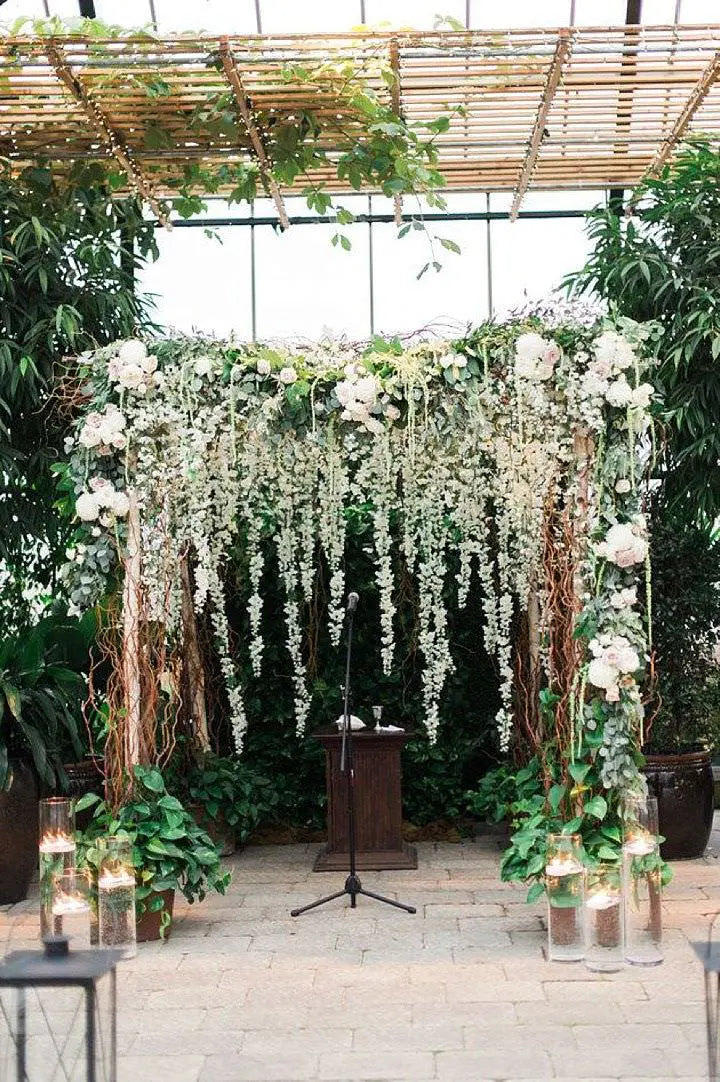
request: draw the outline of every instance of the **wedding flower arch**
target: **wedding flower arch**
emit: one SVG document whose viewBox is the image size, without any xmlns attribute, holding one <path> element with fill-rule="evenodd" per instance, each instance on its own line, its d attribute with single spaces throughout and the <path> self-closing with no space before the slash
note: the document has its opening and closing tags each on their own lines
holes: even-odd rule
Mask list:
<svg viewBox="0 0 720 1082">
<path fill-rule="evenodd" d="M 121 341 L 79 359 L 87 403 L 67 444 L 66 483 L 79 524 L 66 572 L 74 605 L 80 610 L 100 600 L 119 571 L 122 579 L 123 644 L 110 694 L 112 750 L 121 767 L 152 753 L 157 696 L 148 695 L 148 681 L 168 684 L 175 657 L 201 673 L 193 627 L 194 615 L 209 609 L 230 707 L 236 749 L 241 750 L 247 722 L 225 610 L 223 577 L 230 546 L 242 536 L 249 575 L 249 658 L 256 675 L 262 668 L 262 534 L 272 528 L 284 595 L 286 643 L 293 667 L 296 725 L 302 733 L 310 706 L 303 651 L 303 605 L 311 601 L 319 559 L 329 570 L 329 631 L 336 643 L 342 629 L 347 509 L 363 503 L 371 514 L 383 666 L 389 673 L 395 658 L 395 564 L 400 557 L 418 582 L 418 643 L 424 662 L 423 692 L 427 735 L 434 740 L 444 683 L 454 664 L 446 625 L 450 554 L 456 562 L 456 603 L 467 605 L 472 574 L 481 580 L 484 647 L 497 660 L 502 705 L 497 718 L 500 746 L 507 749 L 515 723 L 533 742 L 546 736 L 548 701 L 568 759 L 590 755 L 600 764 L 603 786 L 620 790 L 639 786 L 637 751 L 642 738 L 641 685 L 649 648 L 649 613 L 640 603 L 649 574 L 647 533 L 638 485 L 648 456 L 653 326 L 572 316 L 565 313 L 484 325 L 458 341 L 389 342 L 376 338 L 366 347 L 324 342 L 308 348 L 222 342 L 194 338 Z M 526 613 L 525 659 L 513 648 L 517 614 Z M 192 709 L 202 738 L 202 686 Z"/>
</svg>

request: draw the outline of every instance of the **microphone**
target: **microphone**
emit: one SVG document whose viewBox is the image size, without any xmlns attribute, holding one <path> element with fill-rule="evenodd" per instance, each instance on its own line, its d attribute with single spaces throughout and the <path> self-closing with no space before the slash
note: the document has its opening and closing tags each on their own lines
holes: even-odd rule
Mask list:
<svg viewBox="0 0 720 1082">
<path fill-rule="evenodd" d="M 354 592 L 349 592 L 347 599 L 347 606 L 346 611 L 349 613 L 354 613 L 357 607 L 359 599 L 358 593 Z"/>
</svg>

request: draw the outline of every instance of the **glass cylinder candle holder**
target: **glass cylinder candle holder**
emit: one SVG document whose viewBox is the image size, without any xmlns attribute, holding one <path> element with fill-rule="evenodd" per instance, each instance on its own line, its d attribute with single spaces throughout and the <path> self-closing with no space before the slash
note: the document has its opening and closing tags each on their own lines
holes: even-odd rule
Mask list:
<svg viewBox="0 0 720 1082">
<path fill-rule="evenodd" d="M 128 838 L 116 836 L 98 839 L 97 846 L 99 853 L 98 886 L 99 939 L 101 947 L 121 949 L 125 958 L 135 957 L 136 952 L 135 883 L 135 873 L 132 854 L 132 843 Z"/>
<path fill-rule="evenodd" d="M 659 965 L 663 960 L 662 948 L 661 875 L 662 863 L 659 851 L 657 799 L 653 797 L 631 800 L 626 804 L 623 828 L 623 879 L 625 946 L 625 959 L 629 964 L 645 966 Z"/>
<path fill-rule="evenodd" d="M 622 892 L 622 870 L 619 864 L 600 863 L 586 871 L 585 904 L 585 963 L 588 969 L 598 972 L 613 972 L 622 968 L 624 961 L 624 946 Z"/>
<path fill-rule="evenodd" d="M 50 798 L 39 801 L 39 875 L 40 897 L 40 925 L 41 937 L 56 934 L 52 910 L 53 901 L 54 881 L 57 876 L 74 869 L 76 848 L 74 824 L 74 810 L 72 801 L 66 798 Z"/>
<path fill-rule="evenodd" d="M 56 934 L 68 937 L 70 950 L 90 950 L 91 901 L 89 872 L 74 870 L 58 874 L 54 880 L 52 912 Z"/>
<path fill-rule="evenodd" d="M 571 962 L 582 961 L 584 954 L 583 910 L 585 873 L 582 856 L 582 843 L 580 835 L 549 834 L 547 838 L 547 851 L 545 871 L 545 880 L 548 904 L 548 958 L 552 961 Z"/>
</svg>

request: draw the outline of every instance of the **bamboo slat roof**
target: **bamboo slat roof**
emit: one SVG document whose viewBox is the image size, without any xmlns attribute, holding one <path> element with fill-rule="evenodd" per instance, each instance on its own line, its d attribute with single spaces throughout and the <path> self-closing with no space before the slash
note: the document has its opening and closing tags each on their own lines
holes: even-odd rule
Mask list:
<svg viewBox="0 0 720 1082">
<path fill-rule="evenodd" d="M 717 135 L 720 128 L 720 26 L 646 26 L 449 32 L 404 32 L 248 37 L 186 36 L 160 39 L 140 36 L 94 41 L 77 38 L 0 38 L 0 152 L 20 167 L 41 158 L 68 161 L 115 158 L 126 168 L 127 159 L 137 187 L 150 199 L 168 191 L 165 179 L 188 163 L 257 162 L 261 173 L 273 164 L 257 159 L 269 126 L 306 108 L 323 118 L 325 146 L 332 154 L 358 123 L 337 95 L 338 80 L 323 65 L 350 62 L 363 80 L 411 122 L 427 122 L 460 106 L 447 131 L 437 136 L 441 169 L 450 190 L 512 190 L 516 210 L 526 189 L 631 188 L 648 170 L 660 168 L 683 137 L 696 132 Z M 232 133 L 197 121 L 204 107 L 223 92 L 244 99 L 249 122 Z M 288 81 L 282 70 L 295 63 L 314 74 L 307 82 Z M 330 191 L 342 190 L 331 164 L 309 181 L 322 179 Z M 380 78 L 378 58 L 398 73 L 396 92 Z M 147 87 L 159 76 L 166 88 L 156 95 Z M 233 81 L 228 55 L 239 78 Z"/>
</svg>

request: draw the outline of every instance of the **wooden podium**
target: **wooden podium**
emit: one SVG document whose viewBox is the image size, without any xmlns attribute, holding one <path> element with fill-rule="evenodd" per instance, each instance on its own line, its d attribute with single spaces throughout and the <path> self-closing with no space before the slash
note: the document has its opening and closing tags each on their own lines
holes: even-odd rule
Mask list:
<svg viewBox="0 0 720 1082">
<path fill-rule="evenodd" d="M 355 798 L 356 864 L 358 870 L 414 869 L 418 866 L 416 849 L 402 840 L 401 752 L 411 735 L 405 731 L 376 733 L 371 727 L 352 732 L 355 781 Z M 349 871 L 348 815 L 346 777 L 340 770 L 342 731 L 333 726 L 318 730 L 314 735 L 325 748 L 328 807 L 328 843 L 318 855 L 313 866 L 314 871 Z"/>
</svg>

